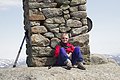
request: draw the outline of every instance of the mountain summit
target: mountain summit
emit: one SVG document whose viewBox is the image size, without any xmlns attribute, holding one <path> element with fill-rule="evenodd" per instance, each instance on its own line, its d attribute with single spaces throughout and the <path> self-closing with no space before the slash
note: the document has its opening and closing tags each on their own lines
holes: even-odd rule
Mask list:
<svg viewBox="0 0 120 80">
<path fill-rule="evenodd" d="M 12 68 L 0 69 L 0 80 L 119 80 L 120 78 L 120 66 L 118 66 L 118 65 L 115 61 L 115 60 L 108 58 L 102 55 L 98 55 L 95 54 L 91 55 L 91 63 L 92 61 L 91 65 L 85 65 L 85 66 L 87 70 L 83 70 L 76 68 L 72 68 L 71 70 L 67 70 L 63 67 L 53 67 L 50 69 L 47 68 L 49 67 L 25 67 L 19 68 L 21 67 Z"/>
</svg>

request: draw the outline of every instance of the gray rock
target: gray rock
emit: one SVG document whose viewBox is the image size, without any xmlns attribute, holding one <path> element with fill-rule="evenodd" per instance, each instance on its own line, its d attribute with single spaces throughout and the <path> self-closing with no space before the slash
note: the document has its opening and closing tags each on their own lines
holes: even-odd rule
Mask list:
<svg viewBox="0 0 120 80">
<path fill-rule="evenodd" d="M 60 8 L 63 10 L 66 10 L 70 8 L 70 6 L 68 5 L 63 4 L 63 6 L 62 4 Z"/>
<path fill-rule="evenodd" d="M 43 35 L 48 38 L 53 38 L 54 36 L 55 35 L 51 32 L 48 32 Z"/>
<path fill-rule="evenodd" d="M 60 32 L 66 32 L 71 30 L 71 28 L 67 26 L 61 24 L 59 28 L 60 30 Z"/>
<path fill-rule="evenodd" d="M 49 66 L 54 64 L 55 63 L 55 59 L 53 57 L 49 56 L 50 57 L 46 56 L 48 57 L 45 56 L 40 58 L 41 57 L 35 56 L 28 56 L 27 59 L 26 64 L 27 62 L 27 66 L 32 67 L 36 67 Z M 51 51 L 51 54 L 53 54 L 53 51 Z"/>
<path fill-rule="evenodd" d="M 47 23 L 53 24 L 51 23 L 56 24 L 60 24 L 65 23 L 65 21 L 63 17 L 56 17 L 52 18 L 49 18 L 44 21 Z"/>
<path fill-rule="evenodd" d="M 54 28 L 49 30 L 52 32 L 55 33 L 59 33 L 59 28 Z"/>
<path fill-rule="evenodd" d="M 64 15 L 69 14 L 69 10 L 65 10 L 64 12 L 63 10 Z"/>
<path fill-rule="evenodd" d="M 50 44 L 51 47 L 54 48 L 55 48 L 55 46 L 61 41 L 57 38 L 52 38 Z"/>
<path fill-rule="evenodd" d="M 87 19 L 83 19 L 85 18 L 81 19 L 82 24 L 83 26 L 87 25 Z"/>
<path fill-rule="evenodd" d="M 68 14 L 64 14 L 64 19 L 66 20 L 70 19 L 70 15 Z"/>
<path fill-rule="evenodd" d="M 73 17 L 84 18 L 88 17 L 87 16 L 87 12 L 85 11 L 76 11 L 78 12 L 73 12 L 69 14 Z"/>
<path fill-rule="evenodd" d="M 47 18 L 51 18 L 60 16 L 64 13 L 62 13 L 62 9 L 58 8 L 44 8 L 46 9 L 42 9 L 42 11 L 46 17 Z"/>
<path fill-rule="evenodd" d="M 54 0 L 43 0 L 43 2 L 54 2 Z"/>
<path fill-rule="evenodd" d="M 86 6 L 84 5 L 79 5 L 78 10 L 81 11 L 86 11 Z"/>
<path fill-rule="evenodd" d="M 74 28 L 71 30 L 71 34 L 72 36 L 79 35 L 79 34 L 86 33 L 88 29 L 88 27 L 86 26 L 84 26 L 80 28 Z"/>
<path fill-rule="evenodd" d="M 40 26 L 40 22 L 38 21 L 31 21 L 30 24 L 31 28 L 33 26 Z"/>
<path fill-rule="evenodd" d="M 40 2 L 42 3 L 33 2 L 31 3 L 29 3 L 29 8 L 33 9 L 36 8 L 53 8 L 57 6 L 57 3 L 44 3 Z"/>
<path fill-rule="evenodd" d="M 34 21 L 39 20 L 45 20 L 45 18 L 44 14 L 40 11 L 39 11 L 36 9 L 33 9 L 29 10 L 29 20 L 33 20 L 31 21 L 36 20 Z"/>
<path fill-rule="evenodd" d="M 71 7 L 69 8 L 70 12 L 74 12 L 78 11 L 78 6 L 73 6 L 75 7 Z"/>
<path fill-rule="evenodd" d="M 78 36 L 72 37 L 71 37 L 69 41 L 74 45 L 76 46 L 80 46 L 83 47 L 85 43 L 87 45 L 89 41 L 89 34 L 83 34 Z"/>
<path fill-rule="evenodd" d="M 75 5 L 81 5 L 86 4 L 86 0 L 72 0 L 70 5 L 72 6 Z"/>
<path fill-rule="evenodd" d="M 91 54 L 90 61 L 91 59 L 91 64 L 97 65 L 98 64 L 102 64 L 111 63 L 111 62 L 117 65 L 118 65 L 115 60 L 112 59 L 102 54 Z"/>
<path fill-rule="evenodd" d="M 35 26 L 31 28 L 31 32 L 34 33 L 46 33 L 47 31 L 46 27 L 44 26 Z"/>
<path fill-rule="evenodd" d="M 52 50 L 50 47 L 34 47 L 36 46 L 32 47 L 32 55 L 35 56 L 41 57 L 48 56 L 48 57 L 53 55 L 50 53 Z"/>
<path fill-rule="evenodd" d="M 46 28 L 48 28 L 48 30 L 54 33 L 55 32 L 57 32 L 58 34 L 59 30 L 59 24 L 49 24 L 45 23 Z"/>
<path fill-rule="evenodd" d="M 61 33 L 57 33 L 53 34 L 56 35 L 54 36 L 60 39 L 61 37 Z"/>
<path fill-rule="evenodd" d="M 59 26 L 59 24 L 51 24 L 45 23 L 46 28 L 50 29 L 49 30 L 54 28 L 58 28 Z"/>
<path fill-rule="evenodd" d="M 81 21 L 77 20 L 70 19 L 68 20 L 67 21 L 67 26 L 72 28 L 73 27 L 82 27 L 82 25 Z"/>
<path fill-rule="evenodd" d="M 75 68 L 70 69 L 72 70 L 66 70 L 65 68 L 59 67 L 53 67 L 50 69 L 47 68 L 49 67 L 37 67 L 21 68 L 12 68 L 4 69 L 0 69 L 0 80 L 119 80 L 120 78 L 120 67 L 113 64 L 114 63 L 109 63 L 109 64 L 93 65 L 86 65 L 84 66 L 88 69 L 86 70 L 82 70 Z"/>
<path fill-rule="evenodd" d="M 69 2 L 69 0 L 55 0 L 55 2 L 57 2 L 59 4 L 68 4 Z"/>
<path fill-rule="evenodd" d="M 40 34 L 32 34 L 31 39 L 33 45 L 37 45 L 42 47 L 50 45 L 49 44 L 50 40 L 47 38 L 46 38 Z"/>
</svg>

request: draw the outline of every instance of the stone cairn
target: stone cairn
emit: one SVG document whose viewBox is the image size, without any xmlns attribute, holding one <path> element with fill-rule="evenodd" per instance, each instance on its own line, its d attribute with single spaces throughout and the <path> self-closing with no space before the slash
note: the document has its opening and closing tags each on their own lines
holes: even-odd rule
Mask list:
<svg viewBox="0 0 120 80">
<path fill-rule="evenodd" d="M 86 0 L 23 0 L 24 19 L 24 28 L 27 33 L 26 46 L 26 51 L 27 57 L 26 62 L 29 67 L 33 67 L 44 66 L 52 65 L 54 61 L 53 55 L 54 53 L 54 49 L 56 45 L 60 40 L 60 34 L 64 32 L 69 33 L 71 43 L 76 46 L 80 46 L 86 64 L 89 64 L 90 60 L 90 49 L 88 44 L 89 42 L 89 36 L 88 32 L 87 19 L 86 5 Z"/>
</svg>

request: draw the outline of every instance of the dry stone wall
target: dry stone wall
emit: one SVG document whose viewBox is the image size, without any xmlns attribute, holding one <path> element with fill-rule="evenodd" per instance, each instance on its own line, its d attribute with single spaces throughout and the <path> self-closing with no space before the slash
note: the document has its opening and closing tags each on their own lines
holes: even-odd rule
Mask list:
<svg viewBox="0 0 120 80">
<path fill-rule="evenodd" d="M 76 46 L 80 46 L 81 48 L 82 54 L 84 55 L 84 59 L 87 64 L 89 64 L 90 58 L 89 38 L 89 34 L 87 33 L 88 29 L 87 22 L 86 1 L 87 0 L 23 0 L 24 18 L 24 27 L 27 33 L 27 37 L 26 42 L 27 42 L 26 47 L 27 48 L 26 53 L 28 55 L 26 61 L 28 66 L 45 66 L 50 65 L 54 62 L 53 55 L 54 49 L 56 45 L 60 40 L 60 34 L 64 32 L 69 33 L 71 43 Z"/>
</svg>

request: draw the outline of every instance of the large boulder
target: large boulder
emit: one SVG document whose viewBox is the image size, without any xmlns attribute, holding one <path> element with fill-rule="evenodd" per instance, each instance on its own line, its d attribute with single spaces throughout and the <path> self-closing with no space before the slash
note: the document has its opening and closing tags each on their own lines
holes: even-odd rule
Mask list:
<svg viewBox="0 0 120 80">
<path fill-rule="evenodd" d="M 91 64 L 96 64 L 94 65 L 101 64 L 112 63 L 116 63 L 114 64 L 118 65 L 115 60 L 109 57 L 107 56 L 109 55 L 99 54 L 91 54 L 90 58 Z"/>
<path fill-rule="evenodd" d="M 0 80 L 119 80 L 120 78 L 120 66 L 116 66 L 115 64 L 111 63 L 107 64 L 95 65 L 86 65 L 87 70 L 82 70 L 75 68 L 70 69 L 72 70 L 66 70 L 65 68 L 59 67 L 53 67 L 50 69 L 47 68 L 49 67 L 32 67 L 26 68 L 28 67 L 24 68 L 14 68 L 0 69 Z"/>
</svg>

